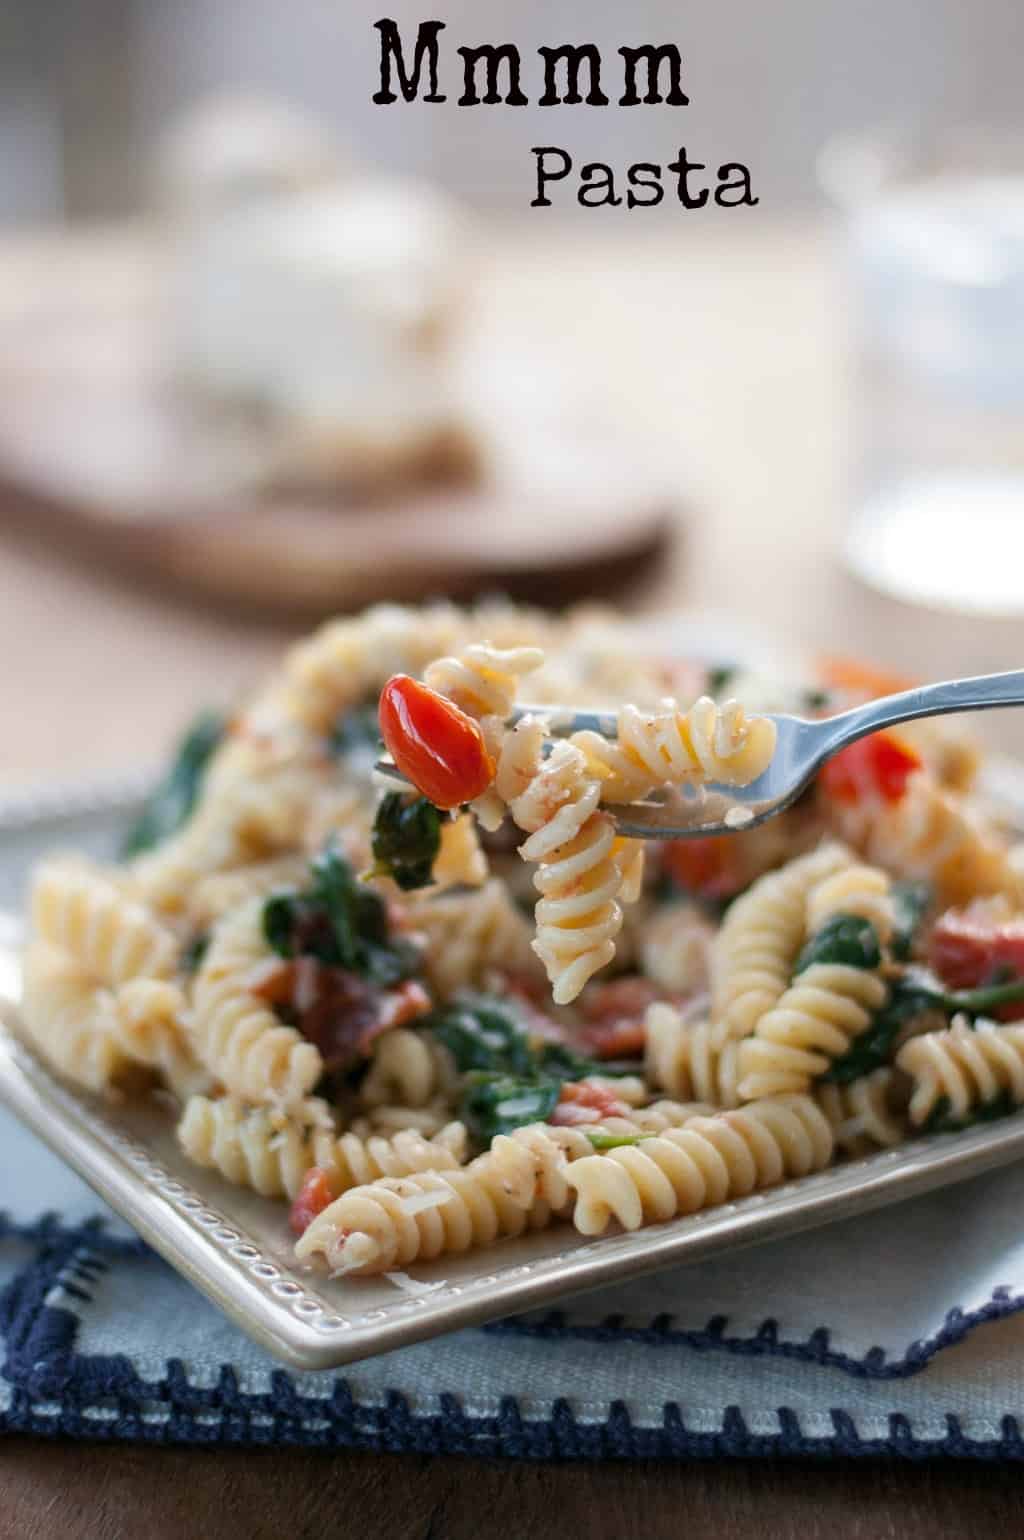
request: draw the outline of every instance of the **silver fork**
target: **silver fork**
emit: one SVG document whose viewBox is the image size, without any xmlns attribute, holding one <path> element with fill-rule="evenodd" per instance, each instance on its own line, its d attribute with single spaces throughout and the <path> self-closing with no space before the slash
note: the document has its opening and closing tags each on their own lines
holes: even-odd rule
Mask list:
<svg viewBox="0 0 1024 1540">
<path fill-rule="evenodd" d="M 767 771 L 745 788 L 712 783 L 699 787 L 666 788 L 643 802 L 607 809 L 622 836 L 659 840 L 736 833 L 755 827 L 789 807 L 832 755 L 873 732 L 912 720 L 951 713 L 1024 705 L 1024 674 L 1023 670 L 931 684 L 877 699 L 828 718 L 809 720 L 785 714 L 768 714 L 778 730 L 775 752 Z M 521 705 L 513 711 L 511 722 L 532 715 L 546 720 L 554 737 L 589 729 L 613 738 L 616 727 L 615 711 L 573 710 L 561 707 Z M 404 779 L 390 761 L 380 761 L 376 768 L 389 779 Z"/>
</svg>

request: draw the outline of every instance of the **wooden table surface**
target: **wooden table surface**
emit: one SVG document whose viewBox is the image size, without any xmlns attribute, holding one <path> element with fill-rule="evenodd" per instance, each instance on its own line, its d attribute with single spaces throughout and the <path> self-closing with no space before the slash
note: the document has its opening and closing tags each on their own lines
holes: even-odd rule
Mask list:
<svg viewBox="0 0 1024 1540">
<path fill-rule="evenodd" d="M 851 460 L 851 396 L 843 344 L 845 301 L 830 231 L 763 222 L 737 235 L 719 225 L 635 237 L 611 231 L 599 244 L 576 235 L 509 237 L 486 282 L 485 303 L 500 322 L 572 350 L 581 367 L 604 381 L 624 420 L 656 435 L 688 506 L 678 543 L 640 598 L 645 607 L 690 606 L 731 612 L 780 641 L 847 650 L 930 676 L 1012 666 L 1013 633 L 1007 626 L 912 613 L 866 592 L 843 573 L 836 558 Z M 446 1458 L 186 1451 L 52 1444 L 16 1439 L 3 1444 L 0 1537 L 179 1537 L 216 1531 L 221 1537 L 354 1535 L 443 1540 L 480 1535 L 563 1535 L 574 1519 L 589 1537 L 674 1535 L 843 1537 L 1019 1535 L 1018 1478 L 1013 1470 L 947 1463 L 933 1466 L 726 1462 L 708 1465 L 528 1466 Z M 290 634 L 281 627 L 217 615 L 75 564 L 44 538 L 5 535 L 0 506 L 0 779 L 12 783 L 114 770 L 158 759 L 178 723 L 198 704 L 225 696 L 266 665 Z M 33 236 L 0 246 L 0 313 L 36 262 L 122 261 L 116 237 L 81 248 Z M 999 741 L 1024 749 L 1020 722 L 999 722 Z"/>
</svg>

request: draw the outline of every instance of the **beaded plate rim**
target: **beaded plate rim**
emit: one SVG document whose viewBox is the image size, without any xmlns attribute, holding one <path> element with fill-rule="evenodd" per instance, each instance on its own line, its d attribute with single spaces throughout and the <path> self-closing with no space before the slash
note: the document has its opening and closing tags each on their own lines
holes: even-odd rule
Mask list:
<svg viewBox="0 0 1024 1540">
<path fill-rule="evenodd" d="M 190 1183 L 185 1155 L 174 1169 L 117 1122 L 116 1110 L 58 1079 L 17 1035 L 15 1009 L 0 1009 L 0 1098 L 168 1261 L 272 1354 L 299 1369 L 329 1369 L 490 1319 L 537 1308 L 564 1296 L 842 1219 L 996 1168 L 1024 1155 L 1024 1113 L 975 1130 L 913 1141 L 708 1211 L 633 1233 L 607 1235 L 550 1251 L 551 1230 L 517 1238 L 458 1262 L 459 1277 L 420 1295 L 400 1294 L 368 1309 L 342 1302 L 348 1286 L 283 1264 L 271 1255 L 232 1208 L 238 1191 L 215 1178 L 216 1199 L 205 1196 Z M 65 819 L 126 813 L 143 796 L 146 780 L 140 775 L 0 797 L 0 834 L 45 833 Z M 1024 767 L 997 760 L 996 792 L 1024 812 Z M 494 1265 L 495 1254 L 515 1252 L 507 1265 Z"/>
</svg>

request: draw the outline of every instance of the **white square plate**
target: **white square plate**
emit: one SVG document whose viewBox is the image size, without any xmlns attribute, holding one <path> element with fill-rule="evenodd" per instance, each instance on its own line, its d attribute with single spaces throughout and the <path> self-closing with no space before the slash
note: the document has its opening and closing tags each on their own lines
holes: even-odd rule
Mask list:
<svg viewBox="0 0 1024 1540">
<path fill-rule="evenodd" d="M 189 1162 L 174 1142 L 172 1115 L 155 1099 L 133 1104 L 97 1099 L 59 1081 L 17 1037 L 17 1008 L 10 1006 L 0 1031 L 0 1098 L 178 1270 L 220 1306 L 241 1327 L 283 1361 L 307 1369 L 326 1369 L 476 1323 L 546 1305 L 563 1296 L 847 1217 L 967 1178 L 1024 1156 L 1024 1113 L 970 1131 L 918 1140 L 696 1215 L 628 1234 L 586 1240 L 565 1225 L 416 1268 L 416 1277 L 436 1287 L 410 1296 L 386 1278 L 336 1281 L 297 1268 L 284 1206 L 226 1183 Z M 0 872 L 0 901 L 14 904 L 20 887 L 17 871 L 53 842 L 103 845 L 139 798 L 137 789 L 0 807 L 0 836 L 9 859 Z M 997 765 L 992 785 L 1003 804 L 1024 808 L 1017 767 Z M 0 931 L 0 989 L 16 997 L 18 966 Z"/>
</svg>

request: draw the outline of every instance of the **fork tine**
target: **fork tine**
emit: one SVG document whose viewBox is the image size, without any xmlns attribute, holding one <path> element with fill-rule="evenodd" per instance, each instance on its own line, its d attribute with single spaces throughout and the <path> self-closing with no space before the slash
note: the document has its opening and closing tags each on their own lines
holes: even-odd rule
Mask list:
<svg viewBox="0 0 1024 1540">
<path fill-rule="evenodd" d="M 543 719 L 552 737 L 566 737 L 578 731 L 597 731 L 607 738 L 616 739 L 618 727 L 618 714 L 616 708 L 610 707 L 603 710 L 574 710 L 566 707 L 520 704 L 513 708 L 509 720 L 514 724 L 528 716 Z"/>
</svg>

